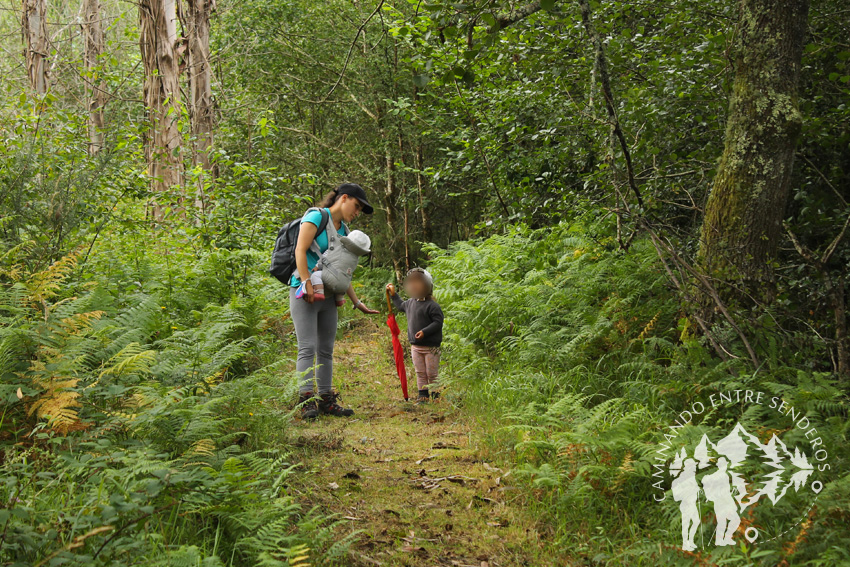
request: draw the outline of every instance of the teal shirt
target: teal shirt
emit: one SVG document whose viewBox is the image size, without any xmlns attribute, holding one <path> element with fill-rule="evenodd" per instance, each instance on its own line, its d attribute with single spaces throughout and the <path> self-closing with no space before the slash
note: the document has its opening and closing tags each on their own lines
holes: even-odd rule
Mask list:
<svg viewBox="0 0 850 567">
<path fill-rule="evenodd" d="M 308 222 L 318 227 L 321 221 L 321 213 L 317 210 L 311 210 L 306 213 L 302 219 L 301 223 L 303 224 Z M 316 236 L 315 241 L 323 254 L 329 247 L 328 237 L 326 231 L 323 231 Z M 319 261 L 319 256 L 312 250 L 307 250 L 308 268 L 311 272 Z M 291 287 L 297 287 L 302 283 L 296 271 L 293 275 L 290 283 Z M 341 236 L 345 236 L 348 232 L 346 225 L 343 222 L 337 232 Z M 333 220 L 329 217 L 328 228 L 332 227 Z M 325 208 L 329 215 L 331 209 Z"/>
</svg>

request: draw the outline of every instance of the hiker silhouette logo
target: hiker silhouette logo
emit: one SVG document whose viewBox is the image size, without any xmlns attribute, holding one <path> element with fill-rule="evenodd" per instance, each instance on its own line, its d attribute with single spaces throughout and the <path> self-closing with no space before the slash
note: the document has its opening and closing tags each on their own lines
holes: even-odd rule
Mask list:
<svg viewBox="0 0 850 567">
<path fill-rule="evenodd" d="M 776 397 L 770 397 L 761 392 L 739 390 L 710 396 L 708 405 L 698 401 L 679 415 L 677 420 L 664 435 L 665 440 L 656 452 L 653 475 L 656 502 L 671 500 L 678 507 L 681 523 L 681 550 L 694 551 L 701 548 L 737 545 L 743 539 L 749 545 L 783 538 L 806 520 L 825 482 L 818 476 L 830 469 L 826 445 L 807 415 Z M 788 422 L 784 430 L 751 425 L 752 432 L 739 421 L 726 431 L 710 423 L 719 414 L 708 410 L 736 403 L 760 405 L 779 414 L 769 417 L 774 428 L 777 420 Z M 698 432 L 710 429 L 712 434 Z M 782 441 L 786 435 L 791 441 Z"/>
</svg>

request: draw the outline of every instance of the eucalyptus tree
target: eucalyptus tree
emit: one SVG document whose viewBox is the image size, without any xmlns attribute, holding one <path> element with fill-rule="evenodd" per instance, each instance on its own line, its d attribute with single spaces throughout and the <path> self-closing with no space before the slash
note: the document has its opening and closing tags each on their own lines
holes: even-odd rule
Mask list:
<svg viewBox="0 0 850 567">
<path fill-rule="evenodd" d="M 89 153 L 96 154 L 103 148 L 104 134 L 104 108 L 106 101 L 106 88 L 101 69 L 104 46 L 101 6 L 100 0 L 84 0 L 82 11 L 82 28 L 84 47 L 84 78 L 88 108 L 88 119 Z"/>
<path fill-rule="evenodd" d="M 50 46 L 46 20 L 47 14 L 47 0 L 23 0 L 22 7 L 22 35 L 25 45 L 25 61 L 30 85 L 36 93 L 42 95 L 46 93 L 49 87 L 48 66 Z"/>
<path fill-rule="evenodd" d="M 183 141 L 180 123 L 183 111 L 179 78 L 179 64 L 177 22 L 178 17 L 176 0 L 140 0 L 139 5 L 140 27 L 140 37 L 139 41 L 144 75 L 143 98 L 149 122 L 149 134 L 145 143 L 145 153 L 153 190 L 161 192 L 183 185 Z M 155 215 L 159 216 L 161 207 L 161 202 L 154 207 Z"/>
<path fill-rule="evenodd" d="M 193 141 L 193 164 L 203 172 L 213 173 L 209 153 L 212 145 L 215 126 L 215 110 L 212 89 L 212 64 L 210 54 L 210 18 L 215 9 L 215 0 L 186 0 L 185 8 L 182 12 L 187 38 L 188 63 L 187 67 L 189 94 L 190 92 L 189 111 Z M 202 174 L 198 180 L 196 204 L 199 208 L 203 208 L 204 178 Z"/>
</svg>

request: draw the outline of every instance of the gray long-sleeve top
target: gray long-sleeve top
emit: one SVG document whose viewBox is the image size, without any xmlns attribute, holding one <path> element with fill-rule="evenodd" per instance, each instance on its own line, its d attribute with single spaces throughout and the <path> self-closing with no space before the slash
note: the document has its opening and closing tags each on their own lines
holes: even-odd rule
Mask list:
<svg viewBox="0 0 850 567">
<path fill-rule="evenodd" d="M 440 347 L 442 340 L 442 331 L 444 316 L 439 304 L 431 298 L 422 300 L 412 299 L 402 301 L 398 294 L 391 296 L 393 303 L 397 309 L 405 313 L 408 320 L 408 336 L 410 344 L 419 346 Z M 421 330 L 424 335 L 420 340 L 415 338 L 416 333 Z"/>
</svg>

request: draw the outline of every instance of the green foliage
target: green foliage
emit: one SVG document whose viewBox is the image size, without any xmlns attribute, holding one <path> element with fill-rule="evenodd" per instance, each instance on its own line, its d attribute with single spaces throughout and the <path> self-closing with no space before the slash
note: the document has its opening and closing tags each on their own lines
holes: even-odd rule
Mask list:
<svg viewBox="0 0 850 567">
<path fill-rule="evenodd" d="M 605 557 L 607 565 L 692 564 L 693 558 L 674 551 L 680 528 L 679 517 L 668 513 L 653 500 L 652 477 L 655 452 L 663 439 L 662 432 L 681 411 L 713 392 L 741 389 L 764 390 L 805 411 L 828 443 L 831 468 L 824 492 L 834 504 L 821 508 L 792 544 L 766 543 L 752 550 L 720 548 L 705 556 L 725 564 L 775 565 L 783 560 L 796 565 L 818 565 L 841 554 L 823 543 L 847 540 L 841 523 L 850 505 L 846 482 L 850 456 L 844 443 L 848 433 L 846 397 L 829 375 L 791 366 L 794 361 L 819 356 L 816 349 L 794 359 L 777 346 L 762 368 L 755 371 L 740 363 L 722 363 L 713 356 L 683 318 L 650 242 L 638 239 L 626 255 L 594 227 L 577 224 L 535 231 L 522 228 L 481 241 L 456 243 L 447 251 L 431 248 L 433 274 L 438 282 L 438 297 L 447 316 L 447 361 L 450 367 L 445 380 L 465 406 L 478 409 L 506 423 L 494 441 L 518 462 L 514 471 L 546 495 L 539 507 L 560 530 L 560 544 L 587 558 Z M 715 429 L 694 425 L 686 434 L 698 440 L 703 433 L 716 436 L 737 421 L 753 432 L 786 431 L 789 425 L 774 412 L 759 409 L 742 412 L 737 407 L 717 409 L 712 415 Z M 764 329 L 757 344 L 782 344 L 783 336 Z M 790 500 L 773 511 L 777 519 L 795 512 Z M 790 433 L 789 439 L 803 444 L 802 434 Z"/>
<path fill-rule="evenodd" d="M 0 556 L 6 565 L 58 564 L 117 565 L 147 560 L 160 565 L 291 565 L 340 560 L 357 533 L 338 538 L 340 523 L 318 510 L 305 511 L 287 491 L 287 478 L 294 473 L 285 450 L 296 381 L 279 355 L 281 345 L 273 307 L 259 294 L 218 303 L 222 288 L 208 284 L 209 267 L 228 260 L 215 250 L 192 261 L 192 255 L 168 254 L 169 245 L 122 256 L 124 237 L 107 235 L 102 254 L 91 258 L 84 270 L 109 265 L 96 281 L 79 281 L 78 254 L 69 256 L 42 271 L 30 272 L 12 260 L 26 249 L 11 250 L 5 255 L 0 283 L 0 395 L 3 401 L 0 434 L 2 441 L 0 508 Z M 250 285 L 264 276 L 252 275 Z"/>
</svg>

